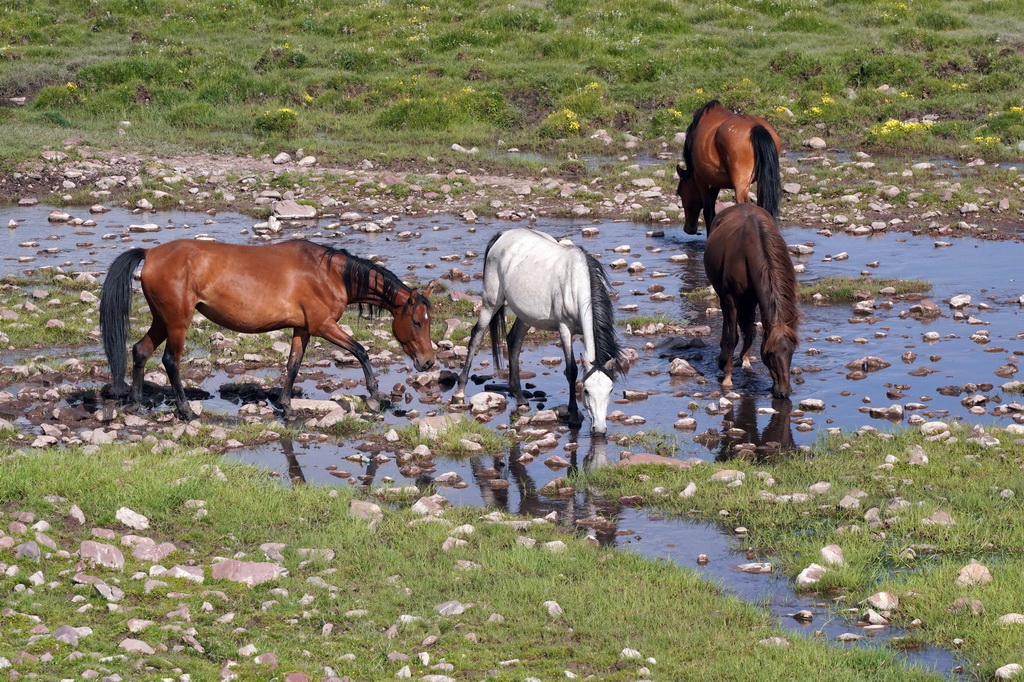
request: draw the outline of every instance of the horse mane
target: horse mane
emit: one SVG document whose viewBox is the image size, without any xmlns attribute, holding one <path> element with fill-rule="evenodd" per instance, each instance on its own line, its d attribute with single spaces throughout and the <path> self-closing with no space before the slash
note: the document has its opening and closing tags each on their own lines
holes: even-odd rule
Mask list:
<svg viewBox="0 0 1024 682">
<path fill-rule="evenodd" d="M 606 369 L 612 378 L 616 375 L 624 375 L 626 370 L 622 347 L 620 345 L 615 331 L 613 307 L 609 293 L 611 286 L 607 273 L 596 258 L 579 247 L 580 251 L 584 254 L 590 277 L 593 334 L 595 342 L 595 366 L 605 367 L 606 363 L 613 361 Z"/>
<path fill-rule="evenodd" d="M 760 296 L 762 320 L 768 333 L 764 340 L 764 345 L 773 347 L 788 338 L 795 345 L 798 341 L 798 330 L 800 319 L 800 314 L 795 274 L 787 246 L 779 231 L 771 224 L 766 221 L 759 221 L 760 246 L 766 267 L 762 268 L 759 274 L 762 295 Z"/>
<path fill-rule="evenodd" d="M 350 302 L 358 303 L 358 315 L 372 317 L 380 315 L 385 307 L 395 308 L 396 298 L 400 292 L 410 290 L 393 272 L 369 260 L 352 254 L 345 249 L 322 244 L 315 244 L 324 250 L 321 256 L 321 262 L 326 261 L 326 267 L 329 272 L 334 258 L 341 255 L 345 260 L 341 278 L 348 292 Z M 381 277 L 379 291 L 373 285 L 373 275 Z"/>
<path fill-rule="evenodd" d="M 686 131 L 683 149 L 683 162 L 685 167 L 684 171 L 680 173 L 680 178 L 685 179 L 684 174 L 687 175 L 693 171 L 693 135 L 703 115 L 710 109 L 721 104 L 719 100 L 715 99 L 708 102 L 694 112 L 693 117 Z"/>
</svg>

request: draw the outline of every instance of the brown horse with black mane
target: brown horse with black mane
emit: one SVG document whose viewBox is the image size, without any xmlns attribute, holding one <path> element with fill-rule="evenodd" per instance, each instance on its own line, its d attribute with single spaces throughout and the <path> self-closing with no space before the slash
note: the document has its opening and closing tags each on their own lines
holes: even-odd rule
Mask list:
<svg viewBox="0 0 1024 682">
<path fill-rule="evenodd" d="M 704 262 L 707 276 L 719 297 L 723 316 L 721 346 L 718 364 L 725 374 L 721 384 L 726 388 L 732 387 L 733 353 L 737 344 L 737 323 L 743 335 L 741 355 L 744 369 L 750 369 L 749 350 L 756 336 L 755 313 L 760 308 L 762 327 L 761 357 L 772 378 L 772 395 L 777 398 L 788 398 L 791 392 L 790 369 L 793 354 L 798 342 L 799 313 L 796 273 L 787 246 L 772 217 L 764 210 L 750 203 L 733 205 L 722 211 L 715 219 L 706 244 Z"/>
<path fill-rule="evenodd" d="M 336 323 L 350 302 L 372 315 L 386 309 L 394 316 L 392 332 L 420 372 L 434 366 L 435 356 L 430 336 L 429 289 L 422 294 L 406 286 L 391 271 L 342 249 L 298 240 L 263 246 L 239 245 L 182 239 L 148 249 L 134 248 L 120 255 L 112 264 L 102 289 L 100 320 L 104 349 L 111 369 L 111 393 L 118 398 L 130 392 L 125 380 L 132 274 L 142 260 L 141 283 L 153 317 L 150 328 L 132 350 L 134 364 L 129 404 L 140 404 L 146 362 L 155 349 L 167 340 L 162 360 L 174 393 L 177 414 L 185 420 L 195 417 L 185 397 L 179 371 L 187 331 L 195 310 L 220 326 L 243 333 L 259 333 L 290 327 L 294 330 L 280 403 L 286 417 L 292 416 L 291 393 L 310 336 L 322 337 L 354 355 L 363 369 L 367 389 L 373 398 L 380 398 L 366 349 Z"/>
<path fill-rule="evenodd" d="M 777 220 L 781 198 L 781 180 L 779 162 L 781 142 L 775 129 L 763 118 L 733 112 L 714 99 L 696 111 L 687 130 L 683 151 L 683 162 L 676 167 L 680 180 L 677 190 L 685 215 L 684 231 L 688 234 L 696 234 L 701 209 L 709 236 L 714 221 L 716 200 L 721 189 L 734 189 L 737 203 L 748 202 L 751 183 L 758 182 L 757 203 Z"/>
</svg>

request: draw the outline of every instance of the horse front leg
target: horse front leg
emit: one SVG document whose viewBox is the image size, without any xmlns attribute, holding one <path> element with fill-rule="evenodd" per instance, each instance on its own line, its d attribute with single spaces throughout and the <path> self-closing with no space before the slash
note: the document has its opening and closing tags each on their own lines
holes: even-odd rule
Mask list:
<svg viewBox="0 0 1024 682">
<path fill-rule="evenodd" d="M 718 362 L 719 369 L 724 373 L 722 384 L 723 388 L 729 389 L 732 387 L 733 355 L 737 342 L 737 327 L 735 302 L 728 296 L 720 296 L 723 317 L 722 332 Z"/>
<path fill-rule="evenodd" d="M 472 330 L 463 369 L 461 373 L 452 400 L 452 404 L 465 405 L 465 389 L 468 382 L 473 360 L 478 350 L 484 334 L 495 311 L 484 305 L 480 311 L 478 319 Z"/>
<path fill-rule="evenodd" d="M 720 189 L 715 187 L 708 186 L 702 191 L 703 215 L 705 222 L 706 234 L 710 236 L 712 225 L 716 215 L 716 204 Z"/>
<path fill-rule="evenodd" d="M 558 326 L 566 365 L 565 372 L 569 387 L 568 422 L 571 427 L 580 427 L 583 423 L 583 417 L 578 406 L 576 384 L 578 373 L 578 367 L 572 351 L 572 334 L 568 327 L 563 324 Z"/>
<path fill-rule="evenodd" d="M 323 324 L 315 329 L 307 327 L 307 333 L 321 337 L 350 353 L 357 359 L 363 371 L 365 383 L 370 399 L 379 402 L 383 399 L 379 392 L 377 381 L 373 373 L 368 353 L 363 346 L 356 341 L 353 337 L 342 331 L 335 321 Z"/>
<path fill-rule="evenodd" d="M 294 328 L 289 356 L 286 366 L 285 376 L 279 401 L 285 420 L 294 419 L 294 412 L 291 405 L 291 400 L 294 383 L 298 373 L 310 335 L 307 329 Z"/>
<path fill-rule="evenodd" d="M 529 329 L 528 325 L 517 318 L 507 336 L 506 340 L 509 356 L 509 391 L 516 400 L 518 405 L 523 405 L 527 403 L 522 392 L 519 359 L 525 337 Z"/>
<path fill-rule="evenodd" d="M 180 376 L 180 366 L 187 328 L 183 327 L 168 330 L 167 344 L 162 358 L 163 364 L 172 388 L 176 405 L 176 412 L 180 419 L 187 421 L 196 420 L 196 415 L 189 405 L 184 390 Z"/>
</svg>

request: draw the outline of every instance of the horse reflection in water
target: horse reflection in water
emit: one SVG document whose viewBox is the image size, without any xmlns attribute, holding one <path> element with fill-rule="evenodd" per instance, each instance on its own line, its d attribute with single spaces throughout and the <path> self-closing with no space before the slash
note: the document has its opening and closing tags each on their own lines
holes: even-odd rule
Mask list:
<svg viewBox="0 0 1024 682">
<path fill-rule="evenodd" d="M 791 401 L 777 398 L 771 402 L 773 410 L 764 429 L 759 434 L 758 427 L 757 398 L 744 394 L 725 415 L 723 421 L 723 437 L 718 447 L 717 462 L 738 458 L 750 459 L 755 462 L 765 462 L 796 448 L 790 421 L 792 406 Z"/>
<path fill-rule="evenodd" d="M 507 466 L 503 456 L 494 456 L 489 464 L 483 456 L 470 459 L 470 465 L 484 505 L 529 518 L 540 518 L 556 511 L 560 525 L 570 529 L 585 528 L 602 545 L 615 545 L 617 520 L 623 507 L 616 502 L 597 499 L 589 493 L 573 493 L 563 497 L 549 497 L 537 493 L 539 489 L 526 464 L 520 460 L 520 446 L 516 442 L 509 452 Z M 586 472 L 608 464 L 607 441 L 603 436 L 593 436 L 582 464 L 582 471 Z M 568 477 L 581 470 L 577 450 L 566 454 L 571 465 L 558 475 Z M 494 488 L 490 485 L 496 474 L 510 483 L 507 487 Z"/>
</svg>

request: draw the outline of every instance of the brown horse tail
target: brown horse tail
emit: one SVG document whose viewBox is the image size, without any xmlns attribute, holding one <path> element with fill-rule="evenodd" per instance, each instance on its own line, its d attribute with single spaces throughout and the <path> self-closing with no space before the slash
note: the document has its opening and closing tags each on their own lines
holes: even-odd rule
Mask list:
<svg viewBox="0 0 1024 682">
<path fill-rule="evenodd" d="M 146 250 L 142 248 L 132 248 L 116 258 L 110 267 L 102 287 L 99 316 L 103 346 L 111 372 L 111 393 L 116 397 L 124 396 L 128 389 L 125 379 L 127 361 L 126 350 L 130 325 L 129 321 L 130 303 L 132 291 L 132 275 L 136 267 L 146 258 Z"/>
<path fill-rule="evenodd" d="M 764 126 L 758 125 L 751 130 L 751 141 L 755 155 L 755 168 L 756 180 L 758 185 L 757 192 L 758 205 L 766 210 L 774 219 L 778 219 L 781 199 L 781 178 L 778 151 L 773 138 L 769 132 Z"/>
<path fill-rule="evenodd" d="M 798 341 L 798 330 L 800 318 L 796 274 L 785 240 L 773 223 L 760 222 L 759 229 L 762 254 L 765 264 L 756 280 L 756 286 L 761 290 L 758 296 L 761 306 L 761 316 L 767 335 L 763 343 L 768 347 L 775 347 L 782 337 L 788 337 L 795 345 Z"/>
<path fill-rule="evenodd" d="M 500 347 L 501 343 L 507 336 L 507 321 L 505 313 L 505 305 L 503 304 L 495 310 L 490 322 L 489 327 L 493 359 L 496 371 L 501 370 L 501 360 Z"/>
</svg>

